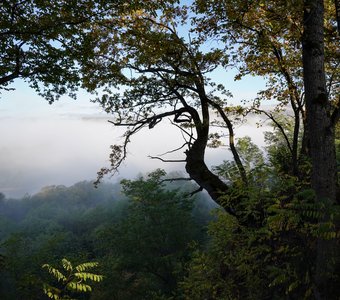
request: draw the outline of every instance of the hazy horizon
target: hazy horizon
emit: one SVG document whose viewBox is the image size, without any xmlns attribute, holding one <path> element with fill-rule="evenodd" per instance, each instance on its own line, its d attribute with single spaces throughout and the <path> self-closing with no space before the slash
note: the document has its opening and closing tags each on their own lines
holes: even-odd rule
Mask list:
<svg viewBox="0 0 340 300">
<path fill-rule="evenodd" d="M 90 95 L 81 91 L 76 101 L 65 97 L 51 105 L 37 94 L 21 80 L 12 85 L 17 89 L 13 91 L 3 91 L 0 100 L 0 134 L 2 138 L 0 144 L 0 191 L 8 197 L 21 197 L 27 193 L 32 194 L 38 192 L 42 187 L 52 185 L 64 185 L 68 186 L 80 181 L 95 179 L 98 171 L 103 167 L 107 167 L 111 144 L 118 143 L 125 129 L 115 127 L 108 122 L 111 116 L 103 112 L 99 105 L 90 102 Z M 149 159 L 148 155 L 155 156 L 178 147 L 184 143 L 177 128 L 170 129 L 166 124 L 160 124 L 151 130 L 146 129 L 132 138 L 127 159 L 112 180 L 115 181 L 124 178 L 134 178 L 138 174 L 152 171 L 157 168 L 162 168 L 168 171 L 184 171 L 184 163 L 163 163 L 158 160 Z M 251 121 L 250 124 L 235 128 L 236 137 L 251 135 L 256 143 L 263 144 L 263 138 L 256 127 L 255 122 Z M 223 159 L 231 159 L 230 153 L 224 149 L 208 149 L 207 156 L 208 165 L 214 165 L 221 163 Z M 249 86 L 239 93 L 240 99 L 256 97 L 257 89 L 253 86 Z M 183 149 L 167 158 L 175 159 L 183 158 Z"/>
</svg>

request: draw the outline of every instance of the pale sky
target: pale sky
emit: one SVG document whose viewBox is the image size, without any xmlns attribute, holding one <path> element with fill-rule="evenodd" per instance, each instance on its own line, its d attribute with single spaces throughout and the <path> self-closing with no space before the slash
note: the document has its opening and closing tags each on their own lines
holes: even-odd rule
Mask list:
<svg viewBox="0 0 340 300">
<path fill-rule="evenodd" d="M 36 192 L 46 185 L 70 185 L 79 181 L 95 179 L 97 171 L 104 166 L 108 166 L 109 146 L 117 142 L 123 133 L 122 128 L 116 128 L 106 121 L 111 117 L 103 113 L 98 104 L 90 103 L 90 95 L 81 92 L 78 100 L 64 98 L 51 105 L 32 90 L 22 80 L 17 80 L 12 86 L 15 91 L 3 91 L 0 100 L 0 191 L 9 197 L 21 197 L 26 193 L 31 194 Z M 178 129 L 171 130 L 165 125 L 160 125 L 151 130 L 145 129 L 143 133 L 135 136 L 129 148 L 129 156 L 119 173 L 111 180 L 116 180 L 127 177 L 131 178 L 142 172 L 151 171 L 158 167 L 168 170 L 183 170 L 183 163 L 166 164 L 159 161 L 149 159 L 147 155 L 156 155 L 173 149 L 181 145 L 182 141 Z M 256 92 L 265 87 L 262 78 L 248 78 L 243 81 L 233 82 L 234 72 L 224 73 L 217 74 L 216 81 L 227 82 L 227 86 L 234 95 L 235 100 L 255 98 Z M 228 159 L 230 155 L 226 149 L 210 150 L 207 154 L 209 164 L 216 165 L 224 159 Z M 237 136 L 251 135 L 256 143 L 262 144 L 262 135 L 253 130 L 250 124 L 235 129 Z"/>
</svg>

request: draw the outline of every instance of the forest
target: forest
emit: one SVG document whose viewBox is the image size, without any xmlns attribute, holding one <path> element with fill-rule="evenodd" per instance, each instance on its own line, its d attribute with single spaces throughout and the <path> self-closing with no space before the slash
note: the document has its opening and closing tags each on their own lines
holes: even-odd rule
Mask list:
<svg viewBox="0 0 340 300">
<path fill-rule="evenodd" d="M 1 299 L 45 299 L 43 286 L 48 284 L 61 289 L 60 299 L 69 299 L 68 296 L 78 299 L 89 299 L 90 293 L 80 294 L 64 289 L 63 283 L 56 280 L 42 266 L 47 263 L 63 272 L 61 261 L 65 258 L 75 266 L 87 262 L 95 262 L 99 265 L 94 269 L 105 280 L 93 283 L 93 291 L 91 299 L 161 299 L 166 296 L 170 297 L 177 287 L 177 283 L 184 277 L 185 268 L 194 252 L 201 248 L 207 239 L 206 226 L 214 217 L 209 213 L 218 207 L 206 196 L 200 195 L 193 199 L 190 195 L 192 184 L 183 185 L 162 183 L 163 177 L 168 177 L 163 170 L 157 170 L 144 178 L 142 176 L 134 181 L 124 181 L 120 184 L 103 184 L 96 190 L 91 182 L 80 182 L 70 187 L 60 186 L 51 186 L 43 188 L 39 193 L 19 199 L 7 199 L 2 196 L 0 217 L 1 227 L 1 280 L 0 289 Z"/>
<path fill-rule="evenodd" d="M 52 105 L 62 97 L 77 99 L 79 91 L 85 91 L 107 114 L 109 123 L 125 130 L 122 140 L 113 142 L 107 165 L 99 170 L 94 182 L 80 182 L 70 187 L 49 185 L 36 194 L 13 200 L 0 193 L 0 299 L 198 299 L 340 299 L 340 122 L 340 0 L 196 0 L 188 1 L 61 0 L 48 2 L 37 0 L 13 0 L 0 3 L 0 92 L 11 92 L 14 82 L 23 80 L 41 97 Z M 183 144 L 172 144 L 166 153 L 148 158 L 166 164 L 182 163 L 185 172 L 167 173 L 162 168 L 112 185 L 105 179 L 115 174 L 130 155 L 129 147 L 134 137 L 160 125 L 174 126 Z M 253 100 L 244 100 L 229 91 L 231 84 L 224 76 L 234 71 L 234 81 L 242 81 L 250 77 L 261 77 L 266 85 Z M 249 136 L 238 136 L 238 127 L 252 118 L 265 119 L 272 129 L 264 132 L 264 147 L 255 144 Z M 209 165 L 206 154 L 211 148 L 222 148 L 226 154 L 219 164 Z M 260 120 L 253 130 L 262 130 Z"/>
</svg>

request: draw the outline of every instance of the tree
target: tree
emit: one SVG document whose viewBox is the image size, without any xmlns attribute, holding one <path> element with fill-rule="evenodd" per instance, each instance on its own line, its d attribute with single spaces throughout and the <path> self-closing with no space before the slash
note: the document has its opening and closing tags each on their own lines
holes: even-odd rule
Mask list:
<svg viewBox="0 0 340 300">
<path fill-rule="evenodd" d="M 299 176 L 302 183 L 308 173 L 301 173 L 298 167 L 298 145 L 300 122 L 302 117 L 304 134 L 301 152 L 309 156 L 312 164 L 312 178 L 310 183 L 316 194 L 315 200 L 318 205 L 322 204 L 329 210 L 336 202 L 337 177 L 334 138 L 334 127 L 339 117 L 339 61 L 338 34 L 335 24 L 338 1 L 319 1 L 256 1 L 196 1 L 199 12 L 208 13 L 211 17 L 201 19 L 201 31 L 220 35 L 222 40 L 226 41 L 226 49 L 235 46 L 235 50 L 231 49 L 231 53 L 236 53 L 233 58 L 240 70 L 240 76 L 247 74 L 263 75 L 269 77 L 269 88 L 261 93 L 259 98 L 275 98 L 282 103 L 289 102 L 294 114 L 294 139 L 290 139 L 281 123 L 266 111 L 255 109 L 265 114 L 277 125 L 285 139 L 292 158 L 292 174 Z M 328 257 L 334 257 L 334 253 L 327 255 L 325 251 L 329 243 L 319 239 L 319 248 L 317 278 L 321 272 L 326 274 Z M 319 225 L 329 221 L 329 214 L 325 212 L 320 214 Z M 327 284 L 327 276 L 323 275 L 323 287 L 319 286 L 324 294 Z"/>
<path fill-rule="evenodd" d="M 258 108 L 263 100 L 278 100 L 277 110 L 282 110 L 289 104 L 292 110 L 294 119 L 294 135 L 289 144 L 291 151 L 291 173 L 298 175 L 298 135 L 301 128 L 301 122 L 305 117 L 303 102 L 303 93 L 301 89 L 301 65 L 299 59 L 299 50 L 300 22 L 298 15 L 299 7 L 289 1 L 262 1 L 258 3 L 250 1 L 234 1 L 196 1 L 198 12 L 216 17 L 203 18 L 199 19 L 201 31 L 216 35 L 226 43 L 226 51 L 232 65 L 240 70 L 235 79 L 239 80 L 246 75 L 252 75 L 263 76 L 267 78 L 267 89 L 260 91 L 254 104 L 256 112 L 263 113 L 273 120 L 274 115 Z"/>
<path fill-rule="evenodd" d="M 62 0 L 47 2 L 36 0 L 13 1 L 3 0 L 0 5 L 0 89 L 10 89 L 10 84 L 16 79 L 20 78 L 29 82 L 30 86 L 51 103 L 62 95 L 67 94 L 72 97 L 76 97 L 75 93 L 82 84 L 80 68 L 81 62 L 95 55 L 94 47 L 98 38 L 92 34 L 92 27 L 100 20 L 105 22 L 107 16 L 113 17 L 124 14 L 131 9 L 137 9 L 140 5 L 139 0 L 132 3 L 126 1 L 84 0 L 74 0 L 70 1 Z M 153 5 L 151 0 L 148 6 Z"/>
<path fill-rule="evenodd" d="M 278 103 L 276 110 L 284 110 L 289 105 L 293 113 L 294 125 L 293 135 L 290 139 L 286 138 L 287 145 L 291 154 L 291 173 L 304 178 L 307 174 L 300 174 L 299 163 L 309 151 L 308 140 L 308 131 L 306 125 L 307 120 L 304 94 L 302 57 L 303 11 L 302 1 L 278 1 L 269 0 L 257 2 L 249 1 L 199 1 L 195 1 L 198 13 L 203 13 L 203 17 L 198 19 L 200 31 L 217 37 L 225 43 L 225 50 L 233 66 L 239 70 L 239 74 L 234 78 L 239 79 L 246 75 L 264 76 L 267 80 L 267 88 L 259 93 L 254 106 L 256 112 L 262 113 L 282 127 L 282 122 L 277 122 L 273 114 L 257 107 L 264 101 L 275 99 Z M 333 1 L 325 1 L 325 46 L 327 50 L 325 58 L 325 69 L 327 77 L 327 90 L 336 108 L 339 88 L 339 55 L 336 29 L 334 25 L 335 9 Z M 299 147 L 299 131 L 304 132 L 302 145 Z M 286 134 L 285 130 L 281 127 L 282 135 Z"/>
<path fill-rule="evenodd" d="M 322 1 L 306 1 L 304 8 L 304 29 L 302 54 L 303 58 L 304 81 L 307 116 L 307 130 L 312 138 L 310 138 L 310 152 L 312 163 L 312 186 L 316 192 L 318 200 L 327 199 L 332 203 L 336 202 L 336 193 L 337 179 L 335 149 L 335 126 L 339 117 L 338 107 L 333 112 L 326 85 L 324 41 L 324 6 Z"/>
<path fill-rule="evenodd" d="M 52 93 L 48 92 L 48 88 L 58 94 L 64 94 L 69 87 L 72 92 L 79 81 L 71 48 L 67 45 L 74 42 L 76 37 L 80 35 L 82 31 L 81 28 L 83 23 L 91 21 L 93 14 L 86 6 L 90 4 L 90 1 L 60 1 L 52 3 L 44 3 L 34 0 L 32 1 L 2 1 L 0 8 L 1 17 L 0 18 L 0 47 L 1 51 L 0 62 L 0 88 L 6 88 L 15 78 L 22 78 L 28 80 L 31 86 L 35 88 L 38 92 L 45 94 L 49 101 L 52 101 Z M 46 89 L 42 92 L 39 83 L 43 83 Z M 79 5 L 83 8 L 79 11 Z"/>
<path fill-rule="evenodd" d="M 228 92 L 224 86 L 216 84 L 209 79 L 213 70 L 231 63 L 240 68 L 239 77 L 249 74 L 269 77 L 268 89 L 260 93 L 259 99 L 276 99 L 280 101 L 279 109 L 289 103 L 294 113 L 294 128 L 293 135 L 290 139 L 282 124 L 275 119 L 274 114 L 255 108 L 255 111 L 263 112 L 276 124 L 285 138 L 291 156 L 290 173 L 303 179 L 306 175 L 300 171 L 300 163 L 306 160 L 302 157 L 309 153 L 309 136 L 306 124 L 301 56 L 303 17 L 303 7 L 292 2 L 280 1 L 262 1 L 260 6 L 235 0 L 230 2 L 195 1 L 196 12 L 205 14 L 197 27 L 192 27 L 187 38 L 180 29 L 191 21 L 197 21 L 194 12 L 188 13 L 189 7 L 178 5 L 170 5 L 156 12 L 146 8 L 138 10 L 119 20 L 111 20 L 97 27 L 96 34 L 101 37 L 97 53 L 99 59 L 87 61 L 83 68 L 91 75 L 84 74 L 84 78 L 90 91 L 98 87 L 104 87 L 104 92 L 97 100 L 107 112 L 113 115 L 112 124 L 127 127 L 124 144 L 112 146 L 111 168 L 105 168 L 99 173 L 99 177 L 117 169 L 126 156 L 128 144 L 132 136 L 145 127 L 153 128 L 166 118 L 171 118 L 172 124 L 182 131 L 184 142 L 177 150 L 186 149 L 184 158 L 176 161 L 185 163 L 186 172 L 201 188 L 206 189 L 211 197 L 220 204 L 219 197 L 228 191 L 228 185 L 213 174 L 206 164 L 204 157 L 210 139 L 217 139 L 221 134 L 212 131 L 212 125 L 221 125 L 229 136 L 229 146 L 244 184 L 247 185 L 248 176 L 234 144 L 235 135 L 232 118 L 233 111 L 244 115 L 245 109 L 228 107 Z M 336 31 L 331 20 L 336 10 L 327 1 L 327 85 L 332 101 L 337 93 L 339 75 L 336 42 L 334 38 Z M 209 36 L 206 32 L 226 43 L 226 48 L 217 45 L 208 47 Z M 230 214 L 237 214 L 233 207 L 224 207 Z M 299 143 L 301 129 L 305 129 L 302 144 Z M 112 91 L 112 87 L 125 87 L 121 92 Z M 113 28 L 117 28 L 118 24 L 122 27 L 113 34 Z M 174 160 L 155 157 L 164 161 L 172 162 Z M 216 112 L 217 118 L 213 117 L 212 112 Z M 95 70 L 100 70 L 100 74 L 95 74 Z"/>
<path fill-rule="evenodd" d="M 339 293 L 339 277 L 336 271 L 339 267 L 339 253 L 326 250 L 328 257 L 324 262 L 322 277 L 324 286 L 320 286 L 320 280 L 315 276 L 320 270 L 319 261 L 320 253 L 318 244 L 331 245 L 339 245 L 340 232 L 336 225 L 340 216 L 339 206 L 333 206 L 329 211 L 325 211 L 322 203 L 315 203 L 315 193 L 310 187 L 308 180 L 302 181 L 284 171 L 289 154 L 280 131 L 274 132 L 267 141 L 269 150 L 266 154 L 270 159 L 263 163 L 258 149 L 254 148 L 248 139 L 241 139 L 239 152 L 246 166 L 254 166 L 251 173 L 253 180 L 249 180 L 248 199 L 238 203 L 237 210 L 242 210 L 247 217 L 247 222 L 242 222 L 222 211 L 218 212 L 217 219 L 209 223 L 210 244 L 203 250 L 195 253 L 189 267 L 189 274 L 180 285 L 185 299 L 291 299 L 319 299 L 317 295 L 322 294 L 322 299 L 335 299 Z M 216 168 L 217 174 L 234 183 L 224 201 L 235 201 L 239 192 L 238 179 L 233 162 L 225 162 Z M 333 218 L 325 218 L 330 212 Z"/>
<path fill-rule="evenodd" d="M 340 2 L 339 0 L 335 0 L 336 14 L 337 25 L 338 31 L 339 37 L 340 35 Z"/>
<path fill-rule="evenodd" d="M 234 144 L 235 136 L 231 119 L 233 110 L 226 110 L 226 99 L 229 94 L 225 88 L 210 81 L 208 77 L 212 70 L 225 63 L 223 53 L 220 49 L 212 49 L 208 51 L 201 50 L 205 41 L 198 36 L 188 38 L 180 36 L 176 23 L 185 23 L 188 16 L 187 8 L 171 7 L 164 10 L 156 16 L 151 12 L 145 11 L 138 11 L 117 21 L 113 20 L 97 28 L 97 34 L 102 37 L 98 46 L 97 60 L 88 60 L 83 69 L 90 68 L 89 75 L 84 74 L 84 79 L 94 84 L 88 85 L 89 91 L 103 85 L 104 93 L 96 99 L 108 113 L 112 114 L 113 118 L 111 122 L 117 126 L 123 126 L 127 127 L 124 144 L 112 146 L 111 167 L 104 169 L 99 173 L 100 177 L 111 171 L 115 171 L 126 157 L 128 144 L 132 136 L 145 127 L 152 129 L 167 118 L 171 118 L 171 123 L 181 131 L 184 141 L 176 150 L 186 149 L 183 159 L 174 161 L 185 163 L 186 170 L 190 177 L 218 203 L 224 205 L 219 200 L 220 196 L 228 190 L 228 185 L 212 172 L 205 163 L 205 151 L 214 133 L 210 132 L 215 112 L 223 128 L 229 135 L 228 143 L 244 183 L 247 184 L 247 176 Z M 112 28 L 116 28 L 118 24 L 122 27 L 118 33 L 113 34 Z M 118 86 L 125 87 L 120 93 L 111 89 Z M 233 208 L 228 206 L 224 208 L 232 214 L 236 213 Z M 173 160 L 157 157 L 164 161 L 173 162 Z M 94 70 L 100 70 L 99 74 L 94 73 Z"/>
<path fill-rule="evenodd" d="M 338 204 L 340 199 L 336 199 L 337 189 L 337 171 L 335 145 L 335 126 L 339 118 L 339 108 L 332 110 L 328 92 L 326 86 L 324 38 L 324 2 L 311 0 L 304 2 L 304 28 L 302 54 L 303 59 L 304 79 L 307 119 L 307 129 L 309 133 L 310 153 L 312 164 L 311 186 L 315 190 L 317 203 L 323 203 L 326 209 L 338 201 Z M 330 272 L 329 257 L 334 256 L 333 252 L 336 248 L 336 245 L 325 242 L 321 238 L 318 243 L 317 269 L 315 274 L 318 285 L 318 289 L 315 294 L 317 299 L 322 299 L 327 289 L 327 272 Z M 320 218 L 319 222 L 325 222 L 330 220 L 329 213 Z"/>
<path fill-rule="evenodd" d="M 156 170 L 147 176 L 132 180 L 122 180 L 123 193 L 128 197 L 129 205 L 126 210 L 124 218 L 113 227 L 108 227 L 102 234 L 107 243 L 106 247 L 112 250 L 111 257 L 115 258 L 115 265 L 111 267 L 110 276 L 117 272 L 119 280 L 117 286 L 111 293 L 120 299 L 154 299 L 151 294 L 157 294 L 170 297 L 176 289 L 178 281 L 182 279 L 185 273 L 185 266 L 189 259 L 191 250 L 190 246 L 198 236 L 200 230 L 194 222 L 192 214 L 193 200 L 189 195 L 182 192 L 178 189 L 168 189 L 164 170 Z"/>
</svg>

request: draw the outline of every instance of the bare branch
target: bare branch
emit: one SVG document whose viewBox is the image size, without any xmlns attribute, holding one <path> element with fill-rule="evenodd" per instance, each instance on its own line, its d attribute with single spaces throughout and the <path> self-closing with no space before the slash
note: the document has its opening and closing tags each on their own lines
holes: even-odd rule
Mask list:
<svg viewBox="0 0 340 300">
<path fill-rule="evenodd" d="M 166 152 L 162 154 L 157 155 L 160 156 L 162 156 L 173 153 L 177 151 L 178 151 L 183 148 L 187 145 L 189 144 L 186 142 L 184 144 L 179 147 L 172 150 Z"/>
<path fill-rule="evenodd" d="M 177 124 L 171 121 L 171 124 L 175 126 L 181 130 L 182 135 L 185 141 L 186 139 L 184 137 L 183 133 L 185 133 L 190 139 L 190 140 L 194 139 L 195 140 L 194 136 L 193 138 L 193 134 L 192 132 L 190 133 L 184 129 L 184 128 Z"/>
<path fill-rule="evenodd" d="M 139 124 L 139 125 L 135 127 L 131 130 L 126 131 L 124 135 L 125 139 L 124 140 L 123 145 L 112 145 L 110 146 L 112 151 L 111 150 L 110 158 L 109 158 L 111 166 L 108 168 L 101 168 L 101 170 L 97 172 L 97 178 L 95 182 L 94 181 L 95 188 L 99 184 L 104 176 L 110 173 L 113 177 L 125 159 L 126 159 L 127 155 L 127 145 L 128 145 L 130 141 L 130 137 L 144 127 L 145 124 Z"/>
<path fill-rule="evenodd" d="M 16 46 L 15 53 L 15 65 L 14 70 L 11 74 L 7 75 L 4 76 L 0 78 L 0 85 L 6 85 L 6 83 L 11 81 L 17 78 L 22 74 L 20 74 L 21 64 L 21 48 L 24 44 L 24 42 L 22 42 Z"/>
<path fill-rule="evenodd" d="M 187 194 L 186 195 L 186 196 L 190 196 L 191 197 L 200 192 L 203 191 L 203 187 L 199 187 L 199 188 Z"/>
<path fill-rule="evenodd" d="M 181 177 L 177 178 L 170 178 L 164 179 L 160 181 L 161 183 L 166 182 L 181 181 L 192 181 L 193 179 L 185 177 Z"/>
<path fill-rule="evenodd" d="M 284 129 L 281 124 L 277 121 L 273 115 L 263 110 L 258 109 L 254 108 L 252 109 L 257 112 L 265 114 L 268 118 L 274 122 L 274 123 L 278 128 L 282 134 L 286 142 L 290 152 L 293 154 L 293 150 L 291 144 L 287 135 Z"/>
<path fill-rule="evenodd" d="M 144 69 L 142 69 L 136 66 L 130 64 L 126 66 L 140 73 L 158 73 L 160 72 L 169 74 L 174 75 L 190 76 L 194 76 L 196 75 L 190 72 L 180 70 L 177 68 L 173 70 L 168 69 L 159 67 L 148 67 Z M 188 86 L 190 89 L 194 89 L 192 87 Z"/>
<path fill-rule="evenodd" d="M 208 102 L 211 105 L 218 111 L 223 120 L 226 124 L 229 132 L 229 146 L 234 158 L 236 164 L 242 179 L 243 183 L 246 185 L 248 184 L 247 175 L 242 162 L 240 158 L 234 142 L 234 132 L 232 124 L 220 105 L 213 101 L 209 99 Z"/>
<path fill-rule="evenodd" d="M 186 162 L 186 160 L 169 160 L 163 159 L 159 157 L 155 156 L 147 156 L 151 159 L 157 159 L 162 161 L 163 162 L 172 162 L 170 163 L 175 162 Z"/>
<path fill-rule="evenodd" d="M 121 120 L 117 122 L 109 120 L 108 122 L 116 126 L 133 126 L 149 124 L 149 128 L 151 129 L 152 128 L 161 121 L 163 117 L 165 117 L 175 115 L 175 119 L 179 117 L 182 113 L 187 112 L 186 108 L 181 107 L 183 108 L 176 109 L 172 111 L 164 112 L 165 113 L 155 114 L 154 116 L 146 118 L 143 119 L 135 122 L 127 123 L 122 123 Z"/>
</svg>

